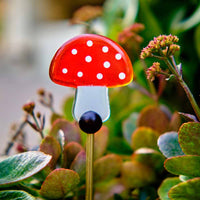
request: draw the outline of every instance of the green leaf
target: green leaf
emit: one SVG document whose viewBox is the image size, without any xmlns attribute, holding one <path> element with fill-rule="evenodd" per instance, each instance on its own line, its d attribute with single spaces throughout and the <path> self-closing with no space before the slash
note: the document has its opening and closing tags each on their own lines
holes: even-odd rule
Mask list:
<svg viewBox="0 0 200 200">
<path fill-rule="evenodd" d="M 194 155 L 200 155 L 200 123 L 194 122 L 187 122 L 189 123 L 185 123 L 180 127 L 179 131 L 179 135 L 178 136 L 180 145 L 182 149 L 185 154 Z"/>
<path fill-rule="evenodd" d="M 124 1 L 123 2 L 123 9 L 125 13 L 123 18 L 122 23 L 123 27 L 125 28 L 129 26 L 133 23 L 134 23 L 135 19 L 136 19 L 139 8 L 139 0 L 126 0 Z"/>
<path fill-rule="evenodd" d="M 169 158 L 165 161 L 165 166 L 166 170 L 173 174 L 178 175 L 182 175 L 196 177 L 200 176 L 200 168 L 199 170 L 200 162 L 200 156 L 188 155 L 182 155 L 184 156 L 180 156 Z"/>
<path fill-rule="evenodd" d="M 162 111 L 159 107 L 152 105 L 145 107 L 140 113 L 137 123 L 138 126 L 144 126 L 149 127 L 161 134 L 162 133 L 166 131 L 169 125 L 169 119 L 166 113 Z"/>
<path fill-rule="evenodd" d="M 140 11 L 139 15 L 141 23 L 143 23 L 145 24 L 145 28 L 147 33 L 146 34 L 149 39 L 149 40 L 157 35 L 162 34 L 163 31 L 162 30 L 159 23 L 158 18 L 156 18 L 150 7 L 149 2 L 145 0 L 141 0 L 139 1 L 140 5 Z M 148 31 L 151 30 L 150 32 Z"/>
<path fill-rule="evenodd" d="M 75 142 L 70 142 L 66 144 L 64 148 L 63 155 L 63 166 L 61 167 L 65 168 L 69 168 L 75 158 L 78 154 L 79 152 L 84 151 L 84 149 L 79 143 Z"/>
<path fill-rule="evenodd" d="M 179 175 L 179 179 L 183 182 L 194 178 L 195 177 L 189 176 Z"/>
<path fill-rule="evenodd" d="M 2 185 L 14 183 L 21 181 L 32 176 L 37 173 L 45 167 L 50 162 L 51 158 L 52 157 L 41 152 L 34 151 L 30 151 L 28 152 L 27 152 L 11 156 L 1 162 L 0 163 L 0 185 Z"/>
<path fill-rule="evenodd" d="M 170 121 L 169 130 L 173 131 L 178 132 L 179 129 L 181 125 L 181 117 L 180 113 L 176 112 L 174 112 L 170 119 Z"/>
<path fill-rule="evenodd" d="M 49 174 L 43 183 L 41 187 L 40 194 L 44 197 L 50 199 L 58 199 L 63 198 L 70 192 L 74 190 L 78 186 L 79 180 L 79 175 L 74 171 L 68 169 L 58 168 L 60 169 L 56 169 Z"/>
<path fill-rule="evenodd" d="M 21 200 L 19 199 L 26 200 L 35 200 L 35 198 L 26 192 L 18 190 L 2 190 L 4 191 L 0 191 L 0 200 Z"/>
<path fill-rule="evenodd" d="M 128 191 L 127 190 L 125 186 L 122 182 L 120 178 L 116 178 L 114 179 L 110 179 L 112 180 L 96 183 L 95 184 L 95 200 L 109 200 L 113 199 L 112 197 L 114 196 L 114 199 L 118 199 L 120 198 L 115 198 L 115 195 L 119 194 L 117 195 L 123 196 L 119 199 L 126 199 L 125 196 L 127 196 Z M 125 198 L 122 198 L 123 197 Z"/>
<path fill-rule="evenodd" d="M 188 30 L 192 28 L 198 24 L 200 23 L 200 4 L 194 12 L 193 12 L 191 16 L 186 19 L 183 19 L 186 11 L 185 7 L 181 8 L 176 14 L 171 24 L 170 32 L 173 34 L 180 34 L 180 33 Z"/>
<path fill-rule="evenodd" d="M 134 161 L 127 161 L 123 163 L 122 168 L 122 179 L 125 185 L 129 188 L 134 188 L 143 187 L 155 181 L 155 172 L 149 167 L 141 163 Z"/>
<path fill-rule="evenodd" d="M 72 115 L 72 111 L 74 99 L 74 95 L 69 97 L 64 101 L 62 108 L 63 106 L 63 110 L 64 116 L 67 120 L 72 121 L 74 120 Z"/>
<path fill-rule="evenodd" d="M 123 138 L 119 137 L 112 137 L 114 138 L 110 139 L 108 147 L 108 151 L 113 152 L 111 153 L 122 154 L 127 154 L 131 155 L 132 154 L 132 150 L 130 146 Z"/>
<path fill-rule="evenodd" d="M 199 24 L 195 31 L 195 43 L 194 41 L 196 49 L 199 60 L 200 58 L 200 26 Z"/>
<path fill-rule="evenodd" d="M 94 160 L 95 160 L 101 157 L 106 151 L 108 145 L 108 141 L 109 131 L 107 127 L 103 126 L 96 134 L 95 132 L 94 139 Z"/>
<path fill-rule="evenodd" d="M 136 150 L 132 156 L 132 159 L 139 162 L 144 164 L 159 172 L 160 172 L 165 168 L 163 167 L 164 161 L 164 156 L 159 152 L 153 149 L 147 148 L 141 148 L 137 150 Z"/>
<path fill-rule="evenodd" d="M 85 151 L 80 151 L 75 158 L 72 163 L 70 167 L 70 169 L 71 169 L 78 173 L 80 177 L 80 181 L 81 183 L 85 180 L 86 174 L 86 155 Z"/>
<path fill-rule="evenodd" d="M 65 142 L 69 142 L 74 141 L 80 143 L 81 143 L 81 139 L 80 132 L 78 125 L 74 123 L 68 121 L 64 119 L 59 119 L 55 121 L 52 126 L 51 130 L 49 131 L 49 135 L 54 137 L 57 138 L 58 138 L 58 133 L 61 129 L 63 131 L 65 139 Z"/>
<path fill-rule="evenodd" d="M 61 152 L 61 148 L 59 143 L 54 137 L 50 136 L 46 136 L 42 141 L 40 145 L 40 151 L 46 154 L 48 154 L 52 156 L 52 158 L 49 164 L 50 168 L 53 169 L 56 165 L 57 161 L 60 156 Z"/>
<path fill-rule="evenodd" d="M 137 15 L 138 9 L 138 0 L 124 0 L 123 2 L 119 0 L 107 0 L 104 5 L 104 16 L 103 16 L 106 26 L 107 30 L 106 31 L 107 33 L 105 34 L 115 40 L 117 38 L 113 37 L 113 27 L 118 26 L 119 26 L 121 30 L 126 27 L 131 25 L 134 22 Z"/>
<path fill-rule="evenodd" d="M 94 179 L 97 183 L 97 181 L 108 180 L 113 178 L 117 176 L 120 172 L 122 164 L 122 160 L 120 156 L 113 154 L 109 154 L 105 156 L 98 159 L 94 162 Z"/>
<path fill-rule="evenodd" d="M 132 113 L 127 119 L 123 121 L 123 133 L 124 137 L 129 144 L 131 144 L 131 137 L 133 132 L 136 128 L 136 122 L 138 117 L 138 113 Z"/>
<path fill-rule="evenodd" d="M 180 180 L 178 177 L 174 177 L 172 178 L 166 178 L 162 183 L 158 189 L 158 194 L 161 200 L 170 200 L 169 196 L 168 198 L 168 193 L 171 188 L 176 185 L 182 182 Z"/>
<path fill-rule="evenodd" d="M 155 149 L 157 150 L 158 149 L 157 142 L 158 137 L 158 133 L 152 129 L 147 127 L 139 127 L 133 132 L 131 140 L 131 146 L 133 149 L 134 150 L 144 147 Z"/>
<path fill-rule="evenodd" d="M 169 196 L 171 200 L 196 200 L 200 199 L 200 194 L 199 190 L 200 186 L 200 178 L 195 178 L 184 182 L 182 182 L 175 186 L 171 188 L 169 192 Z"/>
<path fill-rule="evenodd" d="M 178 133 L 176 132 L 168 132 L 166 133 L 161 135 L 158 140 L 158 145 L 160 150 L 163 154 L 165 157 L 169 158 L 175 156 L 184 155 L 184 154 L 179 144 L 178 139 Z"/>
</svg>

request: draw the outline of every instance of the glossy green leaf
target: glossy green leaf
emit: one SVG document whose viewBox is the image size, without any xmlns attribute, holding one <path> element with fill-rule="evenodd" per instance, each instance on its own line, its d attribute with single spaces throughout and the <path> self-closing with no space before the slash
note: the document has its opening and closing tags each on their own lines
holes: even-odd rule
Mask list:
<svg viewBox="0 0 200 200">
<path fill-rule="evenodd" d="M 0 191 L 0 200 L 35 200 L 35 198 L 26 192 L 25 191 L 15 190 L 2 190 L 4 191 Z"/>
<path fill-rule="evenodd" d="M 134 188 L 143 187 L 155 181 L 155 172 L 149 167 L 141 163 L 134 161 L 127 161 L 123 163 L 122 168 L 122 179 L 124 184 L 129 188 Z"/>
<path fill-rule="evenodd" d="M 194 178 L 194 177 L 191 176 L 179 175 L 179 178 L 182 182 L 187 181 Z"/>
<path fill-rule="evenodd" d="M 133 132 L 131 140 L 131 146 L 133 149 L 134 150 L 144 147 L 155 149 L 158 149 L 157 142 L 158 137 L 158 133 L 152 129 L 147 127 L 139 127 Z"/>
<path fill-rule="evenodd" d="M 187 122 L 189 123 L 185 123 L 180 127 L 179 131 L 179 135 L 178 136 L 180 145 L 182 149 L 185 154 L 194 155 L 200 155 L 200 123 L 194 122 Z"/>
<path fill-rule="evenodd" d="M 174 177 L 172 178 L 166 178 L 162 183 L 158 189 L 158 194 L 161 200 L 170 200 L 169 196 L 168 195 L 169 190 L 174 186 L 182 182 L 180 180 L 178 177 Z"/>
<path fill-rule="evenodd" d="M 182 156 L 172 157 L 167 159 L 165 162 L 165 166 L 166 170 L 173 174 L 178 175 L 184 175 L 189 176 L 196 177 L 200 176 L 200 167 L 199 169 L 200 163 L 200 156 L 188 155 L 184 155 Z"/>
<path fill-rule="evenodd" d="M 171 188 L 169 192 L 169 196 L 171 200 L 196 200 L 200 199 L 200 194 L 199 190 L 200 186 L 200 178 L 195 178 L 184 182 L 182 182 L 175 186 Z"/>
<path fill-rule="evenodd" d="M 130 145 L 131 143 L 131 137 L 133 132 L 136 128 L 136 122 L 138 117 L 138 113 L 132 113 L 127 119 L 123 121 L 123 135 L 126 140 Z"/>
<path fill-rule="evenodd" d="M 161 171 L 164 169 L 163 165 L 165 160 L 163 155 L 159 152 L 153 149 L 147 148 L 140 148 L 133 153 L 132 158 L 134 160 L 144 164 L 150 167 L 155 170 L 160 172 Z"/>
<path fill-rule="evenodd" d="M 168 132 L 166 133 L 161 135 L 158 140 L 158 145 L 160 150 L 163 154 L 165 157 L 169 158 L 175 156 L 184 155 L 183 151 L 182 150 L 178 141 L 178 133 L 176 132 Z"/>
<path fill-rule="evenodd" d="M 94 180 L 97 181 L 108 180 L 113 178 L 119 175 L 121 168 L 122 164 L 122 160 L 120 156 L 113 154 L 109 154 L 105 156 L 98 159 L 94 162 Z"/>
<path fill-rule="evenodd" d="M 64 119 L 59 119 L 55 121 L 52 126 L 51 130 L 49 131 L 49 135 L 54 137 L 57 138 L 58 138 L 58 134 L 59 130 L 62 130 L 64 134 L 65 140 L 65 142 L 69 142 L 74 141 L 80 143 L 81 143 L 81 139 L 80 132 L 78 125 L 75 123 L 70 122 Z"/>
<path fill-rule="evenodd" d="M 52 158 L 49 164 L 50 167 L 53 168 L 54 168 L 61 153 L 61 148 L 59 143 L 54 137 L 50 136 L 46 136 L 42 141 L 40 145 L 40 151 L 46 154 L 48 154 L 52 156 Z"/>
<path fill-rule="evenodd" d="M 74 171 L 68 169 L 58 168 L 60 169 L 56 169 L 49 174 L 43 183 L 41 187 L 40 194 L 44 197 L 50 199 L 60 199 L 65 197 L 68 193 L 72 191 L 78 186 L 79 180 L 79 175 Z"/>
<path fill-rule="evenodd" d="M 162 133 L 167 130 L 167 129 L 169 125 L 169 119 L 166 113 L 162 111 L 159 107 L 150 105 L 150 106 L 145 107 L 140 113 L 137 123 L 138 126 L 144 126 L 149 127 L 161 134 Z"/>
<path fill-rule="evenodd" d="M 30 177 L 37 173 L 45 167 L 50 162 L 51 158 L 51 156 L 38 151 L 31 151 L 27 152 L 11 156 L 0 162 L 0 185 L 3 185 L 18 182 Z"/>
<path fill-rule="evenodd" d="M 102 127 L 96 134 L 95 132 L 94 139 L 94 160 L 95 160 L 101 157 L 106 151 L 108 145 L 109 131 L 107 127 L 103 126 Z"/>
</svg>

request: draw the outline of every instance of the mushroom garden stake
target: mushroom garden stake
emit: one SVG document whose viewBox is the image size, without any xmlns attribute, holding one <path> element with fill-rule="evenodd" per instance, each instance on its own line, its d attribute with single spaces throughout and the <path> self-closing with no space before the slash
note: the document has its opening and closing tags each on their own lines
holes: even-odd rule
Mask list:
<svg viewBox="0 0 200 200">
<path fill-rule="evenodd" d="M 61 85 L 76 88 L 76 93 L 73 110 L 73 115 L 76 121 L 78 121 L 81 130 L 87 133 L 86 148 L 86 200 L 93 200 L 93 163 L 94 141 L 94 135 L 101 127 L 103 122 L 107 120 L 110 115 L 110 111 L 108 95 L 108 88 L 122 86 L 129 84 L 133 78 L 133 73 L 131 61 L 124 50 L 117 44 L 113 41 L 103 36 L 92 34 L 83 34 L 72 39 L 63 44 L 58 50 L 54 56 L 51 63 L 49 72 L 51 80 L 54 82 Z"/>
</svg>

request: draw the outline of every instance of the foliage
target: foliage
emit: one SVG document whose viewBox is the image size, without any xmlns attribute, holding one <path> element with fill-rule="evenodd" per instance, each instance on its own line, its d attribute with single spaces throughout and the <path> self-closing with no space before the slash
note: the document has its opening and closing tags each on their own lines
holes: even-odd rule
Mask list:
<svg viewBox="0 0 200 200">
<path fill-rule="evenodd" d="M 164 200 L 199 199 L 200 173 L 199 169 L 200 113 L 198 105 L 195 99 L 198 93 L 196 85 L 199 84 L 199 74 L 198 67 L 200 55 L 199 47 L 200 19 L 199 5 L 198 1 L 179 2 L 170 0 L 165 2 L 154 1 L 132 0 L 106 0 L 103 7 L 87 6 L 78 10 L 74 15 L 73 24 L 79 22 L 84 23 L 86 32 L 103 34 L 120 43 L 125 49 L 133 62 L 133 67 L 135 74 L 135 80 L 127 87 L 110 89 L 109 93 L 111 112 L 111 117 L 95 135 L 94 170 L 94 200 L 115 200 L 119 199 L 130 200 L 152 200 L 159 199 Z M 74 97 L 69 97 L 63 101 L 63 113 L 57 113 L 53 106 L 53 95 L 41 88 L 38 92 L 40 103 L 51 110 L 50 127 L 45 128 L 45 117 L 39 113 L 35 113 L 35 103 L 31 102 L 22 106 L 25 113 L 22 123 L 17 127 L 15 133 L 5 151 L 7 156 L 14 145 L 19 153 L 0 162 L 2 173 L 0 173 L 0 199 L 60 199 L 72 200 L 85 198 L 85 175 L 86 171 L 85 134 L 80 131 L 77 122 L 74 122 L 71 112 Z M 42 137 L 36 151 L 31 151 L 24 141 L 19 140 L 19 137 L 24 135 L 25 124 L 30 126 Z M 183 64 L 175 64 L 182 59 Z M 185 113 L 176 111 L 182 109 Z M 83 13 L 88 13 L 87 17 Z M 170 35 L 160 35 L 166 33 Z"/>
</svg>

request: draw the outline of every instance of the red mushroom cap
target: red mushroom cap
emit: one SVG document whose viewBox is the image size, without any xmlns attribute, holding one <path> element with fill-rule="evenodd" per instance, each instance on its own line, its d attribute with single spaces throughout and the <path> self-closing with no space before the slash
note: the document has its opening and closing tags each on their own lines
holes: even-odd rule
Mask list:
<svg viewBox="0 0 200 200">
<path fill-rule="evenodd" d="M 128 56 L 124 50 L 118 44 L 111 40 L 105 37 L 99 35 L 91 34 L 83 34 L 68 41 L 61 46 L 56 53 L 52 60 L 49 71 L 50 77 L 52 81 L 58 84 L 71 87 L 86 86 L 99 86 L 114 87 L 126 85 L 132 81 L 133 77 L 133 71 L 131 62 Z"/>
</svg>

